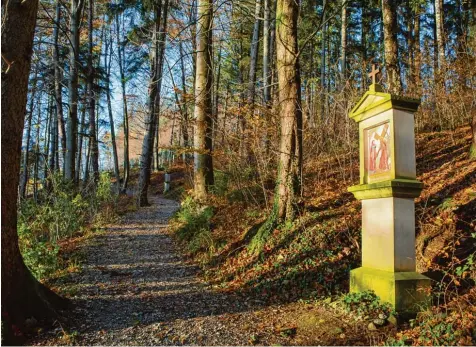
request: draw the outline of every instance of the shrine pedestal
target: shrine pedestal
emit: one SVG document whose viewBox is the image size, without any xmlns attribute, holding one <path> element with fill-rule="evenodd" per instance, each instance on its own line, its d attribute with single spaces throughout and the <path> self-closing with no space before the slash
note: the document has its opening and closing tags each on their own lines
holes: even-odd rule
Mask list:
<svg viewBox="0 0 476 347">
<path fill-rule="evenodd" d="M 425 276 L 416 272 L 396 272 L 386 271 L 370 268 L 361 267 L 351 271 L 350 278 L 350 292 L 359 292 L 371 290 L 379 297 L 381 301 L 390 303 L 399 314 L 410 314 L 418 312 L 425 309 L 430 303 L 430 280 Z"/>
<path fill-rule="evenodd" d="M 403 98 L 382 92 L 381 87 L 373 84 L 351 113 L 350 117 L 359 123 L 360 145 L 360 184 L 349 188 L 356 198 L 362 201 L 362 267 L 351 271 L 350 280 L 350 292 L 373 290 L 383 301 L 391 303 L 398 313 L 415 313 L 428 304 L 430 279 L 416 272 L 415 245 L 415 215 L 414 198 L 418 197 L 423 187 L 422 183 L 416 180 L 416 174 L 414 136 L 414 114 L 419 104 L 418 100 Z"/>
</svg>

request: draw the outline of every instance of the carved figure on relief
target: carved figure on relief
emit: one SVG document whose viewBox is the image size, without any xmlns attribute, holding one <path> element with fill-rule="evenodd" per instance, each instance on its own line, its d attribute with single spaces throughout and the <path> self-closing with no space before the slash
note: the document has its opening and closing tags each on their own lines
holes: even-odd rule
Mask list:
<svg viewBox="0 0 476 347">
<path fill-rule="evenodd" d="M 391 162 L 390 147 L 389 143 L 390 141 L 390 132 L 389 125 L 390 124 L 386 123 L 367 130 L 368 141 L 367 142 L 369 147 L 368 150 L 368 174 L 371 175 L 385 172 L 390 170 L 391 166 Z"/>
</svg>

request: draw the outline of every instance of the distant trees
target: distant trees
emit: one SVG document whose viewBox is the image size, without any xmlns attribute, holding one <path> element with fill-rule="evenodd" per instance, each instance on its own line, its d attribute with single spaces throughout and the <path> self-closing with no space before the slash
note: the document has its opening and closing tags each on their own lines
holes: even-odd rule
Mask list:
<svg viewBox="0 0 476 347">
<path fill-rule="evenodd" d="M 75 164 L 77 148 L 77 143 L 78 121 L 77 117 L 78 111 L 78 81 L 79 73 L 78 69 L 80 52 L 80 26 L 82 13 L 84 5 L 84 0 L 71 0 L 70 17 L 71 45 L 70 49 L 69 68 L 68 90 L 69 100 L 69 108 L 66 132 L 66 144 L 65 167 L 65 178 L 70 181 L 74 181 L 76 176 L 75 173 Z"/>
</svg>

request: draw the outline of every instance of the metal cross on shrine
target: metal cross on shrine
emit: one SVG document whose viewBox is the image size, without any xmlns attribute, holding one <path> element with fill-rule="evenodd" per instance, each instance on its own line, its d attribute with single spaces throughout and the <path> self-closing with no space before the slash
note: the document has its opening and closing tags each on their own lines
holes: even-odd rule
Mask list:
<svg viewBox="0 0 476 347">
<path fill-rule="evenodd" d="M 375 69 L 375 64 L 373 64 L 372 67 L 372 72 L 367 75 L 372 78 L 372 84 L 375 84 L 376 82 L 376 75 L 381 72 L 380 71 L 379 69 Z"/>
</svg>

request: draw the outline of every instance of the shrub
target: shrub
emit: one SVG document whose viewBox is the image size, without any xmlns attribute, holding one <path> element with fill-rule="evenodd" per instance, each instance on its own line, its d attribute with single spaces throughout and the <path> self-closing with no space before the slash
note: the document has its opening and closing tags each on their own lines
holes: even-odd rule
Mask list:
<svg viewBox="0 0 476 347">
<path fill-rule="evenodd" d="M 96 227 L 113 219 L 115 215 L 114 209 L 116 201 L 116 197 L 112 192 L 109 174 L 101 174 L 97 187 L 90 185 L 78 193 L 70 183 L 64 181 L 60 175 L 50 176 L 50 189 L 41 191 L 37 201 L 30 199 L 23 200 L 19 206 L 18 223 L 19 246 L 26 264 L 38 279 L 43 279 L 59 268 L 58 256 L 59 248 L 57 241 L 71 236 L 80 231 L 90 222 Z"/>
<path fill-rule="evenodd" d="M 187 243 L 187 248 L 192 254 L 202 249 L 206 249 L 212 251 L 215 247 L 214 241 L 211 234 L 210 220 L 213 216 L 213 209 L 208 206 L 202 206 L 191 197 L 187 196 L 182 203 L 180 209 L 177 213 L 176 218 L 180 225 L 176 232 L 177 237 L 182 241 Z"/>
<path fill-rule="evenodd" d="M 379 313 L 392 314 L 396 314 L 392 307 L 389 303 L 382 303 L 377 295 L 372 291 L 365 291 L 363 292 L 349 293 L 343 296 L 342 301 L 347 312 L 354 311 L 360 316 L 374 315 Z"/>
</svg>

